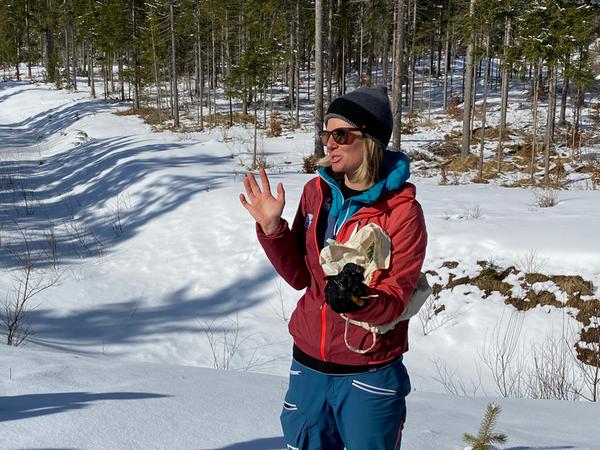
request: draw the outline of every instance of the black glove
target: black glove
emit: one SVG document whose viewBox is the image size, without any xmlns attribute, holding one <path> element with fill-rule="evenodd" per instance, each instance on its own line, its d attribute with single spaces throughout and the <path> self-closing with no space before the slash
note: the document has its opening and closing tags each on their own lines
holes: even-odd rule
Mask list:
<svg viewBox="0 0 600 450">
<path fill-rule="evenodd" d="M 367 286 L 363 283 L 364 277 L 364 268 L 354 263 L 347 263 L 338 275 L 327 277 L 327 284 L 325 288 L 325 293 L 326 301 L 335 312 L 340 313 L 345 313 L 357 311 L 366 305 L 367 301 L 363 298 L 367 293 Z"/>
</svg>

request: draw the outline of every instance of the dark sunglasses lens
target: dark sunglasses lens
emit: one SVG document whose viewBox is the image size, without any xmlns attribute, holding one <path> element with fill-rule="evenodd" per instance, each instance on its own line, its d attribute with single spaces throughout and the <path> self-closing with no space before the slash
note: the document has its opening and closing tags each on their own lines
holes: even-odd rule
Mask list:
<svg viewBox="0 0 600 450">
<path fill-rule="evenodd" d="M 335 142 L 340 145 L 344 145 L 346 143 L 347 139 L 348 131 L 346 130 L 340 129 L 336 129 L 331 132 L 331 134 Z"/>
<path fill-rule="evenodd" d="M 329 138 L 330 132 L 326 131 L 320 131 L 319 134 L 319 136 L 323 145 L 326 146 Z"/>
</svg>

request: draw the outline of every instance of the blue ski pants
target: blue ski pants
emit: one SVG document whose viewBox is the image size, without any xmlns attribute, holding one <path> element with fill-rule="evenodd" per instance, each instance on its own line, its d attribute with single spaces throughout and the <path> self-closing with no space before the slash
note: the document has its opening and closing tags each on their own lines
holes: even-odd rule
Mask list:
<svg viewBox="0 0 600 450">
<path fill-rule="evenodd" d="M 402 430 L 406 414 L 405 398 L 411 390 L 410 382 L 406 369 L 401 358 L 390 365 L 371 372 L 347 375 L 329 375 L 308 368 L 293 360 L 290 372 L 290 380 L 281 415 L 281 423 L 288 450 L 380 450 L 395 450 L 400 448 Z"/>
</svg>

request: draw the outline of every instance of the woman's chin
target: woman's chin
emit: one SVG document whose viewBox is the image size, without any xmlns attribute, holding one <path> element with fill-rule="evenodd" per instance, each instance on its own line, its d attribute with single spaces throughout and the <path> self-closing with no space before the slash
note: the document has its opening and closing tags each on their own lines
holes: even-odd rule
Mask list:
<svg viewBox="0 0 600 450">
<path fill-rule="evenodd" d="M 340 163 L 332 163 L 331 166 L 332 171 L 335 173 L 340 173 L 344 172 L 344 168 L 342 164 Z"/>
</svg>

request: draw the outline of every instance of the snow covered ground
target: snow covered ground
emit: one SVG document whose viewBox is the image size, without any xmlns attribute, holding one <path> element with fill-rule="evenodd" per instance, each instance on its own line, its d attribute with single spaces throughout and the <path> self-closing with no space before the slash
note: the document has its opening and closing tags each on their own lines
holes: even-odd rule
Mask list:
<svg viewBox="0 0 600 450">
<path fill-rule="evenodd" d="M 109 357 L 72 355 L 1 347 L 0 354 L 3 368 L 0 383 L 0 449 L 135 449 L 272 450 L 285 448 L 278 419 L 287 382 L 285 377 L 165 364 L 117 361 Z M 480 397 L 453 397 L 434 393 L 414 392 L 407 398 L 409 413 L 403 439 L 403 448 L 413 450 L 463 449 L 462 433 L 476 434 L 487 403 L 494 400 L 503 409 L 495 430 L 508 434 L 507 450 L 534 450 L 599 449 L 598 404 L 536 400 L 492 399 Z M 12 380 L 8 376 L 8 369 L 12 369 Z"/>
<path fill-rule="evenodd" d="M 28 319 L 34 335 L 21 348 L 0 347 L 0 448 L 165 449 L 282 449 L 278 416 L 287 381 L 291 344 L 285 323 L 299 294 L 280 281 L 257 244 L 251 219 L 238 201 L 242 177 L 252 160 L 252 128 L 234 127 L 225 136 L 221 128 L 201 133 L 155 133 L 137 117 L 112 114 L 124 106 L 90 99 L 87 92 L 71 93 L 25 82 L 0 83 L 0 136 L 1 262 L 0 287 L 9 300 L 24 272 L 16 261 L 28 242 L 35 268 L 32 278 L 49 287 L 31 299 Z M 403 449 L 463 449 L 462 432 L 475 433 L 489 400 L 504 406 L 497 429 L 509 435 L 508 449 L 600 449 L 600 410 L 597 403 L 498 399 L 493 380 L 478 358 L 493 329 L 500 327 L 513 310 L 498 294 L 482 299 L 482 291 L 474 288 L 446 290 L 441 294 L 446 309 L 426 336 L 417 318 L 410 325 L 411 348 L 405 359 L 413 384 Z M 440 186 L 439 177 L 411 177 L 423 206 L 430 238 L 425 268 L 447 278 L 446 261 L 460 261 L 459 272 L 471 276 L 481 270 L 476 261 L 492 261 L 502 267 L 532 265 L 547 274 L 575 274 L 600 285 L 600 193 L 582 190 L 559 191 L 555 208 L 538 208 L 532 190 L 483 185 Z M 301 130 L 272 139 L 258 138 L 274 181 L 283 181 L 287 192 L 286 218 L 293 217 L 303 184 L 314 175 L 300 173 L 303 158 L 312 152 L 312 131 Z M 557 335 L 572 338 L 580 328 L 565 308 L 537 307 L 522 314 L 523 328 L 520 344 L 526 349 Z M 455 374 L 477 397 L 449 397 L 440 381 L 440 366 Z M 405 139 L 405 149 L 438 139 L 452 124 L 424 127 Z"/>
</svg>

